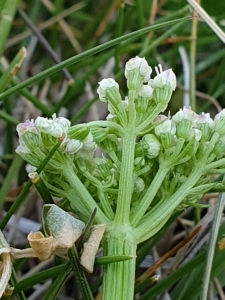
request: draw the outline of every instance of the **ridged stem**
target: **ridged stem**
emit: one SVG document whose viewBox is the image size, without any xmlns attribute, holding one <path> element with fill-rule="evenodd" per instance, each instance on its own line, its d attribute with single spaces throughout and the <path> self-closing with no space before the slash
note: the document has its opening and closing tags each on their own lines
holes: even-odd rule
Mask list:
<svg viewBox="0 0 225 300">
<path fill-rule="evenodd" d="M 132 260 L 121 262 L 115 263 L 111 263 L 104 266 L 103 287 L 103 295 L 102 300 L 132 300 L 134 295 L 135 266 L 136 259 L 130 259 Z M 119 228 L 115 224 L 107 234 L 104 240 L 103 247 L 104 251 L 104 255 L 108 256 L 121 255 L 125 255 L 136 256 L 136 242 L 133 235 L 131 226 L 119 226 Z"/>
</svg>

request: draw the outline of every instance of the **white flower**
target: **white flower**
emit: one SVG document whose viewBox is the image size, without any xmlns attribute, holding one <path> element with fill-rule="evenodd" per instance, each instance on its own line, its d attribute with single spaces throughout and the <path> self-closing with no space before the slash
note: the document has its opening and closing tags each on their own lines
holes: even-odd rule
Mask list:
<svg viewBox="0 0 225 300">
<path fill-rule="evenodd" d="M 161 64 L 159 64 L 158 67 L 155 67 L 157 75 L 155 78 L 149 81 L 149 85 L 153 87 L 158 87 L 160 88 L 165 86 L 166 85 L 170 86 L 172 90 L 175 90 L 176 86 L 176 77 L 173 71 L 170 69 L 163 71 Z"/>
<path fill-rule="evenodd" d="M 221 118 L 225 117 L 225 109 L 224 109 L 218 113 L 215 117 L 214 119 L 215 123 L 219 123 L 218 122 Z"/>
<path fill-rule="evenodd" d="M 90 132 L 87 137 L 83 140 L 82 139 L 83 146 L 83 150 L 86 151 L 90 151 L 95 150 L 96 145 L 93 139 L 93 136 Z"/>
<path fill-rule="evenodd" d="M 46 118 L 42 117 L 37 117 L 36 121 L 35 119 L 35 124 L 39 132 L 41 132 L 49 134 L 51 132 L 53 124 L 53 120 L 51 119 Z"/>
<path fill-rule="evenodd" d="M 119 90 L 119 86 L 117 82 L 112 78 L 106 78 L 108 79 L 104 79 L 99 82 L 99 86 L 97 90 L 97 92 L 99 95 L 99 97 L 100 101 L 105 102 L 107 102 L 106 96 L 107 94 L 107 89 L 113 88 L 117 88 L 115 89 Z"/>
<path fill-rule="evenodd" d="M 128 78 L 130 71 L 137 69 L 140 74 L 143 78 L 143 82 L 147 82 L 150 78 L 152 71 L 151 67 L 150 67 L 145 59 L 146 58 L 141 58 L 137 56 L 136 57 L 131 59 L 126 63 L 125 68 L 125 77 Z"/>
<path fill-rule="evenodd" d="M 134 192 L 139 192 L 143 191 L 145 187 L 145 183 L 143 179 L 139 177 L 138 176 L 135 180 L 134 185 Z"/>
<path fill-rule="evenodd" d="M 64 147 L 65 149 L 64 151 L 67 153 L 71 154 L 75 154 L 77 152 L 83 147 L 83 143 L 81 141 L 73 139 L 66 139 L 68 140 L 64 140 L 66 141 L 62 143 L 61 147 Z"/>
<path fill-rule="evenodd" d="M 26 171 L 28 174 L 31 173 L 36 172 L 37 168 L 29 164 L 28 163 L 25 167 Z"/>
<path fill-rule="evenodd" d="M 23 158 L 25 157 L 25 155 L 30 153 L 30 151 L 26 146 L 25 144 L 20 142 L 20 145 L 16 148 L 15 152 Z"/>
<path fill-rule="evenodd" d="M 153 158 L 157 156 L 158 156 L 160 149 L 161 146 L 160 143 L 156 137 L 152 134 L 146 134 L 143 138 L 144 145 L 144 149 L 148 150 L 147 151 L 146 156 L 149 158 Z"/>
<path fill-rule="evenodd" d="M 159 135 L 166 133 L 170 133 L 171 135 L 175 135 L 176 130 L 176 126 L 175 126 L 174 122 L 173 122 L 167 118 L 165 116 L 165 121 L 164 121 L 160 124 L 155 127 L 155 132 L 157 136 L 161 136 Z"/>
<path fill-rule="evenodd" d="M 26 120 L 26 122 L 25 123 L 21 123 L 17 125 L 16 129 L 20 137 L 27 132 L 37 133 L 36 125 L 35 124 L 33 119 L 31 120 Z"/>
<path fill-rule="evenodd" d="M 215 125 L 214 121 L 213 121 L 211 117 L 210 119 L 210 115 L 209 113 L 205 113 L 203 111 L 201 115 L 198 115 L 197 124 L 203 124 L 207 123 L 211 129 L 213 129 Z"/>
<path fill-rule="evenodd" d="M 195 138 L 196 141 L 200 141 L 200 140 L 202 136 L 202 132 L 199 130 L 194 128 L 193 130 L 193 134 Z"/>
<path fill-rule="evenodd" d="M 219 133 L 220 135 L 224 135 L 225 133 L 225 110 L 224 108 L 221 112 L 216 115 L 214 119 L 215 125 L 215 131 Z"/>
<path fill-rule="evenodd" d="M 192 122 L 193 124 L 193 125 L 197 122 L 198 118 L 198 116 L 195 112 L 191 110 L 191 108 L 182 107 L 184 108 L 182 109 L 180 109 L 172 118 L 172 120 L 176 123 L 180 122 L 181 120 L 186 119 Z"/>
<path fill-rule="evenodd" d="M 68 129 L 70 125 L 70 121 L 65 118 L 62 117 L 56 118 L 56 114 L 53 114 L 52 119 L 50 119 L 42 117 L 37 117 L 36 121 L 35 119 L 35 124 L 39 132 L 42 132 L 50 135 L 56 138 L 59 138 L 65 135 L 66 135 L 67 129 Z"/>
<path fill-rule="evenodd" d="M 61 125 L 61 127 L 65 129 L 65 130 L 69 128 L 71 124 L 71 122 L 67 119 L 63 117 L 57 117 L 55 120 L 55 122 L 60 125 Z"/>
</svg>

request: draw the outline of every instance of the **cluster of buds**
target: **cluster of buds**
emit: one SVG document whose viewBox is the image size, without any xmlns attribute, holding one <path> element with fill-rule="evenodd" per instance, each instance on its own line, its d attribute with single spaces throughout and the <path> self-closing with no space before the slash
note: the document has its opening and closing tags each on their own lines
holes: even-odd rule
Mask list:
<svg viewBox="0 0 225 300">
<path fill-rule="evenodd" d="M 152 69 L 148 65 L 145 59 L 137 57 L 127 62 L 125 69 L 125 75 L 127 79 L 128 95 L 123 101 L 120 94 L 118 82 L 111 78 L 102 80 L 99 84 L 98 92 L 100 100 L 108 104 L 109 114 L 106 121 L 98 121 L 72 126 L 66 118 L 57 118 L 54 114 L 51 120 L 39 117 L 35 120 L 27 121 L 17 126 L 20 144 L 16 151 L 20 155 L 33 167 L 38 167 L 55 144 L 60 141 L 61 145 L 45 168 L 41 175 L 52 193 L 70 200 L 72 188 L 66 167 L 70 167 L 99 208 L 108 219 L 112 221 L 116 211 L 118 192 L 120 188 L 120 177 L 123 152 L 124 136 L 131 132 L 134 143 L 133 155 L 130 159 L 133 173 L 132 195 L 129 208 L 131 217 L 136 227 L 144 214 L 173 196 L 194 173 L 196 178 L 191 182 L 190 187 L 178 199 L 175 209 L 180 209 L 190 205 L 198 205 L 197 200 L 216 184 L 208 184 L 210 176 L 224 172 L 225 164 L 224 158 L 225 150 L 225 110 L 216 115 L 214 120 L 207 114 L 198 115 L 189 108 L 180 109 L 173 117 L 160 114 L 166 109 L 172 94 L 176 87 L 176 77 L 171 69 L 163 71 L 161 64 L 156 70 L 157 76 L 151 79 Z M 72 205 L 83 215 L 87 215 L 86 208 L 85 195 L 82 199 L 82 193 L 78 194 L 79 188 L 72 195 L 77 203 Z M 135 218 L 137 208 L 143 209 L 143 213 L 139 212 L 139 217 Z M 101 153 L 101 157 L 96 157 L 95 152 L 96 148 Z M 60 173 L 60 177 L 56 175 Z"/>
</svg>

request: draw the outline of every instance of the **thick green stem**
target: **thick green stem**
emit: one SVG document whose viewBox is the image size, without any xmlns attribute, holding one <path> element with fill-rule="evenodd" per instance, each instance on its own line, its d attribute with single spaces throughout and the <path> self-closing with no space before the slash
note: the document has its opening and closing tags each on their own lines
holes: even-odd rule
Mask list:
<svg viewBox="0 0 225 300">
<path fill-rule="evenodd" d="M 122 138 L 122 158 L 120 175 L 118 195 L 116 212 L 115 221 L 118 224 L 125 224 L 129 223 L 130 207 L 131 200 L 132 196 L 134 183 L 133 180 L 134 153 L 136 136 L 133 132 L 126 132 Z"/>
<path fill-rule="evenodd" d="M 132 260 L 116 263 L 111 263 L 104 266 L 103 287 L 103 295 L 102 300 L 132 300 L 134 293 L 135 267 L 135 259 L 130 259 Z M 104 256 L 127 255 L 136 256 L 136 242 L 133 235 L 133 231 L 131 227 L 127 225 L 125 226 L 114 225 L 111 229 L 107 234 L 104 240 Z"/>
</svg>

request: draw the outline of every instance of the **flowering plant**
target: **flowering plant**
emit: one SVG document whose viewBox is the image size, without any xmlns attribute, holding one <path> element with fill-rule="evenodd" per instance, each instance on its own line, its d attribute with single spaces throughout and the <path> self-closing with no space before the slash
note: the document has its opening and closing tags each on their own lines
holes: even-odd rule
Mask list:
<svg viewBox="0 0 225 300">
<path fill-rule="evenodd" d="M 211 177 L 225 172 L 224 144 L 225 128 L 225 110 L 220 113 L 212 120 L 208 114 L 197 115 L 191 108 L 183 108 L 171 117 L 160 114 L 166 110 L 172 94 L 176 87 L 176 77 L 172 70 L 163 71 L 161 64 L 156 70 L 157 76 L 151 79 L 152 70 L 144 58 L 136 57 L 127 62 L 125 69 L 125 76 L 127 80 L 128 94 L 124 101 L 120 95 L 118 82 L 111 78 L 102 80 L 99 84 L 98 92 L 100 100 L 107 103 L 109 114 L 106 120 L 92 122 L 71 126 L 70 121 L 54 114 L 50 119 L 39 117 L 35 120 L 27 121 L 17 126 L 20 143 L 16 151 L 30 165 L 29 169 L 33 171 L 37 168 L 57 143 L 61 143 L 40 175 L 52 195 L 67 201 L 70 210 L 79 216 L 82 221 L 86 222 L 93 210 L 97 208 L 95 223 L 107 225 L 103 240 L 104 256 L 127 255 L 136 257 L 136 248 L 138 244 L 150 238 L 162 228 L 175 210 L 183 209 L 189 206 L 202 206 L 198 201 L 204 193 L 214 187 L 223 183 L 208 183 Z M 133 299 L 133 289 L 135 277 L 135 258 L 130 261 L 108 264 L 104 267 L 103 286 L 103 300 Z M 100 149 L 102 155 L 95 157 L 95 149 Z"/>
</svg>

